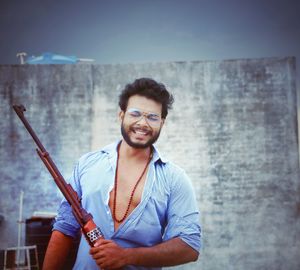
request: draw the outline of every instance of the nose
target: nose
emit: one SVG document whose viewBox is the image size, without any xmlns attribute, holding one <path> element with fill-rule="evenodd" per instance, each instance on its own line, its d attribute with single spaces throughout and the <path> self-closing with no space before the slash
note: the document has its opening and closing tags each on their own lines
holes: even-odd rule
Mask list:
<svg viewBox="0 0 300 270">
<path fill-rule="evenodd" d="M 142 125 L 146 125 L 149 126 L 149 123 L 147 122 L 146 115 L 143 114 L 137 122 L 138 123 Z"/>
</svg>

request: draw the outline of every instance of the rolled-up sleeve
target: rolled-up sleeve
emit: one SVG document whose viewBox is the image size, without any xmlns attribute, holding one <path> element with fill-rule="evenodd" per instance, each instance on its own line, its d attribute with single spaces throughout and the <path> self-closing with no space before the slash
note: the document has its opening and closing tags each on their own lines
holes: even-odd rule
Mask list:
<svg viewBox="0 0 300 270">
<path fill-rule="evenodd" d="M 200 218 L 200 214 L 195 196 L 194 190 L 192 186 L 191 182 L 185 172 L 181 171 L 172 177 L 172 187 L 170 195 L 168 204 L 167 219 L 167 224 L 163 238 L 163 242 L 173 238 L 178 237 L 194 249 L 199 252 L 201 245 L 201 233 Z"/>
<path fill-rule="evenodd" d="M 56 217 L 55 222 L 53 226 L 53 230 L 57 230 L 61 232 L 66 235 L 70 236 L 74 238 L 78 235 L 78 230 L 79 232 L 80 227 L 74 216 L 72 212 L 72 209 L 70 205 L 65 198 L 64 198 L 61 203 L 58 210 L 58 213 Z M 68 181 L 69 183 L 77 193 L 80 198 L 81 195 L 81 191 L 79 185 L 79 176 L 78 169 L 79 165 L 77 164 L 74 169 L 72 175 Z"/>
</svg>

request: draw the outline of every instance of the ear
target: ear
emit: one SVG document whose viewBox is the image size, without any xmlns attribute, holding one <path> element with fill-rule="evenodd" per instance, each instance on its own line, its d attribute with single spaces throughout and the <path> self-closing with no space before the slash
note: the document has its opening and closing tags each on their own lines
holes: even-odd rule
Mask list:
<svg viewBox="0 0 300 270">
<path fill-rule="evenodd" d="M 118 114 L 119 122 L 121 123 L 123 121 L 125 113 L 123 112 L 125 111 L 120 110 Z"/>
<path fill-rule="evenodd" d="M 164 117 L 161 121 L 161 127 L 159 128 L 162 128 L 164 126 L 165 122 L 166 119 Z"/>
</svg>

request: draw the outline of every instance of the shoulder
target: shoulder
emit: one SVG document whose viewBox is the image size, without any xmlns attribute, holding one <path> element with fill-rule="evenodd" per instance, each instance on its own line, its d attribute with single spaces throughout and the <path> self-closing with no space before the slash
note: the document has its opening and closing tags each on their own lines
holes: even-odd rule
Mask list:
<svg viewBox="0 0 300 270">
<path fill-rule="evenodd" d="M 173 185 L 177 183 L 177 182 L 181 182 L 186 183 L 184 182 L 189 182 L 189 179 L 184 169 L 179 166 L 161 154 L 158 149 L 154 146 L 154 159 L 156 171 L 160 177 L 163 177 L 168 183 Z"/>
<path fill-rule="evenodd" d="M 163 171 L 168 177 L 173 177 L 184 174 L 184 170 L 179 166 L 174 163 L 160 153 L 158 149 L 154 146 L 154 154 L 153 158 L 154 158 L 155 167 L 159 170 Z"/>
<path fill-rule="evenodd" d="M 185 174 L 184 168 L 183 170 L 180 166 L 179 166 L 171 161 L 168 161 L 164 162 L 158 161 L 158 166 L 161 167 L 162 170 L 171 177 L 176 177 L 176 176 Z"/>
<path fill-rule="evenodd" d="M 80 164 L 84 164 L 92 162 L 97 160 L 105 155 L 105 153 L 100 150 L 96 150 L 98 151 L 94 151 L 86 153 L 80 157 L 78 161 Z"/>
<path fill-rule="evenodd" d="M 83 170 L 105 161 L 114 156 L 115 152 L 114 149 L 115 149 L 114 145 L 116 144 L 110 144 L 96 151 L 89 152 L 81 156 L 78 161 L 77 164 L 79 170 Z"/>
<path fill-rule="evenodd" d="M 157 163 L 156 168 L 159 176 L 164 179 L 164 182 L 168 185 L 171 190 L 179 189 L 183 187 L 190 187 L 191 185 L 191 181 L 187 174 L 185 170 L 176 164 L 170 161 L 165 162 L 161 162 L 160 159 Z"/>
</svg>

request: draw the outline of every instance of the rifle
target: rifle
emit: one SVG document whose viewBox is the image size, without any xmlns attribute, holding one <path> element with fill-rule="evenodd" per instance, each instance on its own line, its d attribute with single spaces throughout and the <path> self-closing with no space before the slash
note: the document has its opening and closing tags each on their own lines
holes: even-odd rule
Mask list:
<svg viewBox="0 0 300 270">
<path fill-rule="evenodd" d="M 31 136 L 38 147 L 36 150 L 38 155 L 52 176 L 56 184 L 62 193 L 65 198 L 71 206 L 73 214 L 80 226 L 83 234 L 91 247 L 101 238 L 103 238 L 103 235 L 101 231 L 96 225 L 93 220 L 92 215 L 85 210 L 81 205 L 81 200 L 76 192 L 70 184 L 67 184 L 63 177 L 57 168 L 55 164 L 30 125 L 24 115 L 24 113 L 26 110 L 23 105 L 13 105 L 13 108 L 23 123 L 25 127 Z"/>
</svg>

